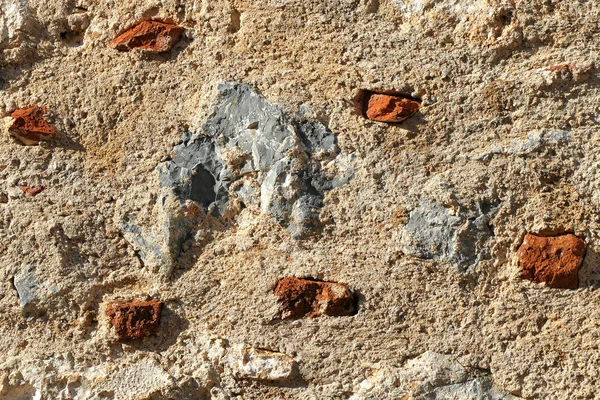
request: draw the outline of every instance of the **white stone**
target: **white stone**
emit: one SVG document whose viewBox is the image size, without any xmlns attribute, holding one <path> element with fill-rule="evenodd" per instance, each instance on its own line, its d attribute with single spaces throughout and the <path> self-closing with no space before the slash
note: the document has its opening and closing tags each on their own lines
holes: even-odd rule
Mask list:
<svg viewBox="0 0 600 400">
<path fill-rule="evenodd" d="M 283 380 L 288 379 L 292 375 L 295 363 L 291 357 L 285 354 L 255 348 L 245 344 L 238 344 L 231 348 L 227 357 L 224 363 L 231 369 L 234 376 L 240 378 L 245 378 L 263 380 Z"/>
<path fill-rule="evenodd" d="M 473 369 L 467 369 L 450 356 L 429 351 L 416 358 L 407 362 L 403 368 L 395 368 L 387 366 L 379 366 L 374 374 L 358 384 L 350 400 L 389 398 L 415 399 L 428 398 L 451 400 L 510 400 L 516 397 L 506 394 L 493 385 L 491 375 L 481 373 Z"/>
</svg>

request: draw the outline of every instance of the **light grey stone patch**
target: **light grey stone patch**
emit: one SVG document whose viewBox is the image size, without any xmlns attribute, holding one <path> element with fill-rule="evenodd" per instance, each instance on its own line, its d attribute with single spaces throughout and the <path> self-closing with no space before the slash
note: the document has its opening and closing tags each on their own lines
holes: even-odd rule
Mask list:
<svg viewBox="0 0 600 400">
<path fill-rule="evenodd" d="M 223 216 L 227 210 L 230 199 L 234 196 L 246 204 L 254 205 L 257 198 L 261 210 L 273 216 L 298 239 L 318 229 L 318 211 L 322 206 L 325 191 L 347 184 L 354 174 L 356 158 L 346 154 L 340 154 L 335 135 L 322 123 L 286 113 L 281 108 L 271 104 L 248 85 L 237 83 L 224 83 L 219 86 L 219 99 L 214 111 L 203 126 L 205 135 L 186 133 L 181 144 L 174 147 L 174 158 L 158 166 L 161 187 L 172 189 L 175 195 L 183 201 L 192 200 L 203 205 L 213 216 Z"/>
<path fill-rule="evenodd" d="M 37 299 L 37 292 L 39 285 L 36 279 L 36 267 L 32 265 L 25 265 L 18 274 L 14 276 L 14 284 L 22 307 L 26 307 Z"/>
<path fill-rule="evenodd" d="M 526 138 L 522 139 L 515 139 L 506 144 L 494 144 L 490 146 L 483 152 L 474 157 L 477 160 L 485 160 L 494 155 L 515 155 L 522 156 L 541 151 L 547 146 L 565 144 L 571 140 L 571 135 L 569 131 L 554 129 L 548 129 L 546 130 L 538 130 L 529 132 Z"/>
<path fill-rule="evenodd" d="M 405 224 L 403 238 L 403 253 L 426 259 L 440 260 L 452 263 L 459 271 L 464 272 L 476 265 L 479 260 L 487 256 L 485 242 L 493 233 L 489 225 L 490 220 L 496 209 L 479 205 L 475 210 L 455 211 L 427 199 L 422 199 L 419 206 L 410 212 L 407 224 Z"/>
<path fill-rule="evenodd" d="M 407 253 L 426 259 L 447 258 L 451 256 L 455 250 L 455 245 L 454 241 L 457 227 L 461 220 L 457 217 L 450 215 L 450 209 L 429 201 L 430 200 L 422 200 L 420 206 L 410 212 L 408 222 L 405 228 L 411 235 L 413 240 L 407 245 Z"/>
<path fill-rule="evenodd" d="M 248 184 L 243 184 L 234 189 L 234 193 L 244 204 L 255 205 L 259 205 L 261 200 L 257 197 L 260 195 L 260 188 L 252 186 Z"/>
<path fill-rule="evenodd" d="M 284 157 L 289 150 L 296 144 L 298 138 L 289 120 L 280 108 L 270 104 L 266 100 L 247 85 L 235 83 L 222 83 L 218 89 L 220 93 L 220 103 L 203 127 L 208 136 L 213 137 L 216 147 L 237 147 L 247 154 L 252 161 L 252 170 L 257 171 L 266 171 L 278 160 Z"/>
<path fill-rule="evenodd" d="M 516 399 L 516 397 L 503 392 L 499 388 L 494 385 L 492 378 L 488 375 L 479 377 L 465 382 L 435 388 L 432 392 L 424 395 L 422 399 L 441 400 L 441 399 L 448 400 L 503 400 Z"/>
<path fill-rule="evenodd" d="M 319 212 L 323 204 L 323 200 L 319 196 L 313 195 L 304 195 L 295 202 L 292 207 L 290 223 L 288 228 L 294 236 L 298 234 L 301 235 L 303 231 L 308 224 L 318 225 L 319 221 Z"/>
<path fill-rule="evenodd" d="M 428 351 L 408 362 L 401 369 L 388 366 L 378 366 L 373 374 L 358 385 L 350 399 L 355 400 L 378 399 L 383 398 L 400 399 L 451 400 L 516 400 L 517 398 L 504 392 L 494 384 L 491 374 L 472 368 L 468 368 L 463 366 L 451 356 Z"/>
<path fill-rule="evenodd" d="M 0 49 L 4 47 L 18 36 L 21 31 L 26 31 L 30 22 L 30 8 L 28 2 L 25 0 L 0 0 Z"/>
<path fill-rule="evenodd" d="M 204 133 L 184 133 L 181 143 L 174 147 L 172 158 L 156 167 L 161 190 L 150 211 L 128 213 L 118 224 L 124 236 L 134 247 L 144 264 L 168 278 L 186 239 L 193 235 L 199 208 L 216 218 L 226 214 L 231 199 L 235 197 L 245 205 L 259 206 L 262 212 L 269 214 L 289 230 L 294 238 L 300 239 L 319 229 L 319 214 L 326 191 L 347 184 L 354 174 L 357 161 L 353 155 L 340 154 L 335 135 L 324 125 L 319 122 L 287 114 L 280 108 L 271 104 L 248 85 L 236 83 L 224 83 L 219 86 L 219 99 L 214 111 L 203 126 Z"/>
<path fill-rule="evenodd" d="M 139 213 L 131 213 L 126 215 L 119 227 L 124 237 L 134 248 L 145 266 L 159 273 L 166 278 L 169 277 L 181 252 L 183 244 L 190 235 L 195 222 L 195 209 L 187 207 L 181 207 L 177 198 L 169 193 L 164 193 L 156 199 L 150 212 L 153 222 L 145 223 L 147 215 L 139 215 Z"/>
<path fill-rule="evenodd" d="M 225 366 L 231 369 L 232 375 L 238 378 L 262 380 L 280 381 L 288 379 L 292 377 L 295 366 L 295 362 L 292 357 L 282 353 L 255 348 L 246 344 L 238 344 L 232 346 L 223 360 Z"/>
<path fill-rule="evenodd" d="M 291 205 L 289 201 L 290 195 L 290 182 L 292 177 L 288 172 L 288 168 L 289 160 L 283 159 L 274 164 L 272 168 L 268 172 L 261 185 L 261 193 L 260 202 L 262 210 L 272 215 L 279 220 L 283 221 L 287 215 L 291 212 Z"/>
<path fill-rule="evenodd" d="M 547 144 L 559 144 L 568 142 L 571 138 L 569 131 L 559 130 L 547 130 L 545 131 L 535 131 L 528 133 L 526 140 L 515 140 L 509 145 L 506 151 L 508 153 L 518 155 L 524 155 L 532 153 L 539 150 L 543 146 Z"/>
</svg>

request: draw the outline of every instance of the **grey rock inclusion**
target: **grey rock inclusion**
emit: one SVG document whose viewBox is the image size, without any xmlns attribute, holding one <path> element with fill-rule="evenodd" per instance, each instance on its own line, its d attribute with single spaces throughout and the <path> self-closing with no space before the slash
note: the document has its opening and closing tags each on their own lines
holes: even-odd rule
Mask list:
<svg viewBox="0 0 600 400">
<path fill-rule="evenodd" d="M 420 206 L 410 212 L 408 222 L 405 227 L 404 253 L 422 258 L 451 262 L 459 271 L 463 272 L 468 270 L 488 255 L 485 243 L 493 234 L 489 223 L 497 208 L 486 205 L 479 205 L 473 210 L 463 211 L 452 216 L 450 209 L 426 199 L 421 199 Z"/>
<path fill-rule="evenodd" d="M 16 290 L 22 307 L 26 307 L 34 301 L 37 297 L 36 292 L 38 288 L 38 284 L 36 280 L 35 267 L 31 265 L 25 265 L 22 269 L 14 278 L 14 285 Z"/>
<path fill-rule="evenodd" d="M 183 135 L 182 142 L 174 147 L 172 159 L 157 166 L 161 188 L 153 206 L 153 225 L 149 225 L 135 212 L 129 213 L 117 223 L 125 238 L 134 246 L 145 265 L 160 272 L 165 277 L 169 276 L 186 240 L 191 237 L 198 223 L 196 209 L 204 209 L 205 214 L 217 218 L 231 215 L 230 210 L 240 209 L 229 206 L 233 199 L 247 207 L 255 207 L 270 215 L 291 232 L 293 238 L 300 239 L 319 231 L 319 214 L 323 204 L 325 192 L 347 183 L 354 173 L 355 159 L 353 155 L 340 153 L 335 135 L 321 122 L 284 112 L 281 108 L 271 104 L 248 85 L 237 83 L 224 83 L 219 86 L 219 98 L 213 114 L 208 118 L 201 133 L 188 132 Z"/>
<path fill-rule="evenodd" d="M 271 104 L 248 85 L 237 83 L 224 83 L 219 86 L 219 102 L 212 115 L 203 126 L 204 134 L 185 133 L 181 144 L 175 146 L 173 159 L 159 166 L 160 179 L 162 187 L 171 188 L 181 200 L 192 200 L 201 204 L 214 216 L 224 216 L 232 196 L 237 196 L 245 205 L 254 204 L 274 217 L 298 239 L 317 229 L 319 224 L 319 213 L 326 191 L 347 183 L 353 174 L 353 168 L 337 168 L 334 174 L 324 172 L 322 166 L 338 158 L 349 159 L 344 155 L 340 155 L 336 137 L 325 125 L 286 113 L 280 108 Z M 240 180 L 245 177 L 250 177 L 250 181 Z"/>
</svg>

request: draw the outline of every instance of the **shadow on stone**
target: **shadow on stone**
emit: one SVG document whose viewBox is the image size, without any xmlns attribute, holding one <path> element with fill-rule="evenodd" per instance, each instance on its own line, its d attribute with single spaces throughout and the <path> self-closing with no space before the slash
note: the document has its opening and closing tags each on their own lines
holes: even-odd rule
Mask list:
<svg viewBox="0 0 600 400">
<path fill-rule="evenodd" d="M 78 140 L 60 132 L 59 132 L 55 140 L 49 142 L 48 146 L 56 148 L 60 148 L 77 152 L 86 152 L 86 150 L 79 140 Z"/>
<path fill-rule="evenodd" d="M 589 288 L 596 289 L 600 288 L 600 253 L 592 246 L 588 244 L 585 257 L 579 272 L 579 288 Z"/>
</svg>

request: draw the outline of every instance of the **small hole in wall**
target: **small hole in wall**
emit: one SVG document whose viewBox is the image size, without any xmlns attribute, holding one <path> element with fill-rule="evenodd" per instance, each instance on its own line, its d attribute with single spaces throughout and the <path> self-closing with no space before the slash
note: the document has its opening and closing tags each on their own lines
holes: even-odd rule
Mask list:
<svg viewBox="0 0 600 400">
<path fill-rule="evenodd" d="M 60 33 L 60 38 L 70 47 L 78 47 L 82 45 L 83 45 L 84 38 L 84 34 L 83 32 L 75 31 L 66 31 Z"/>
<path fill-rule="evenodd" d="M 354 316 L 358 314 L 359 310 L 361 304 L 364 303 L 365 299 L 364 295 L 359 291 L 355 289 L 356 290 L 352 290 L 352 301 L 353 311 L 352 311 L 347 315 L 350 316 Z"/>
<path fill-rule="evenodd" d="M 215 189 L 214 189 L 216 181 L 212 174 L 201 165 L 196 168 L 192 179 L 190 195 L 190 199 L 199 203 L 206 207 L 207 207 L 215 201 L 216 197 Z"/>
<path fill-rule="evenodd" d="M 500 23 L 503 27 L 504 26 L 511 24 L 513 17 L 514 12 L 510 9 L 502 9 L 498 14 L 496 18 Z"/>
<path fill-rule="evenodd" d="M 145 11 L 142 15 L 143 18 L 150 18 L 154 17 L 158 14 L 160 10 L 159 7 L 151 7 L 151 8 Z"/>
<path fill-rule="evenodd" d="M 378 0 L 369 0 L 367 3 L 367 5 L 365 11 L 368 13 L 376 13 L 379 11 L 380 5 L 380 1 Z"/>
<path fill-rule="evenodd" d="M 231 33 L 235 33 L 239 31 L 241 27 L 241 13 L 235 8 L 231 10 L 230 21 L 229 32 Z"/>
</svg>

